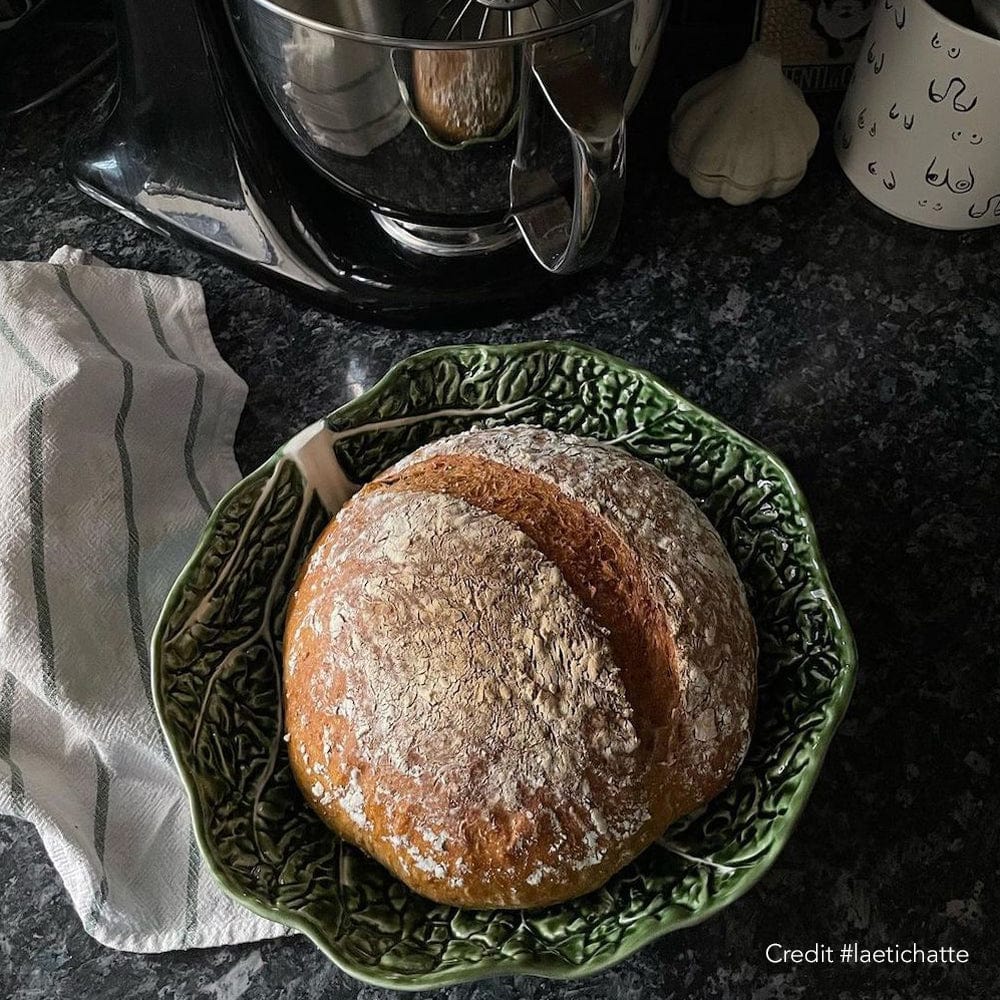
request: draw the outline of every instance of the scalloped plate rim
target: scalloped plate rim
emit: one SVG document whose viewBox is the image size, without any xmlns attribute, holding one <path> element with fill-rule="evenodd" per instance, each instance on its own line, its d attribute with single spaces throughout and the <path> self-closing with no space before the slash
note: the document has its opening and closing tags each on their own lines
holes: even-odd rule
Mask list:
<svg viewBox="0 0 1000 1000">
<path fill-rule="evenodd" d="M 801 784 L 787 812 L 786 821 L 766 852 L 726 894 L 717 894 L 691 916 L 656 924 L 627 938 L 610 954 L 572 966 L 563 960 L 525 959 L 492 960 L 442 972 L 373 974 L 369 968 L 334 950 L 314 929 L 310 921 L 251 896 L 233 884 L 216 859 L 205 832 L 194 776 L 182 765 L 166 716 L 160 689 L 160 649 L 163 632 L 189 578 L 210 543 L 222 511 L 239 494 L 265 476 L 285 457 L 286 441 L 267 460 L 229 489 L 214 507 L 195 548 L 168 592 L 150 639 L 152 693 L 157 717 L 188 799 L 196 843 L 207 866 L 226 893 L 259 916 L 304 934 L 338 968 L 364 984 L 403 991 L 417 992 L 508 975 L 527 975 L 565 981 L 583 978 L 609 968 L 667 934 L 699 924 L 744 895 L 767 873 L 789 840 L 812 793 L 828 751 L 851 700 L 858 669 L 858 655 L 853 633 L 830 581 L 807 500 L 787 466 L 768 449 L 683 396 L 655 373 L 600 349 L 571 340 L 558 339 L 497 344 L 473 343 L 442 345 L 416 352 L 394 363 L 370 388 L 321 419 L 327 424 L 378 396 L 417 363 L 467 352 L 484 351 L 502 357 L 537 351 L 592 358 L 649 380 L 684 408 L 710 423 L 714 430 L 771 462 L 794 498 L 803 527 L 811 563 L 836 626 L 840 678 L 837 692 L 830 700 L 828 720 L 811 749 Z"/>
</svg>

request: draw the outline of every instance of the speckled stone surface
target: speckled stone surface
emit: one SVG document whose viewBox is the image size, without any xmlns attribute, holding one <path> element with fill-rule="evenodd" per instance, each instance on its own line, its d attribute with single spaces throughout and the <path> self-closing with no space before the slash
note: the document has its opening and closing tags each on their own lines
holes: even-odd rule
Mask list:
<svg viewBox="0 0 1000 1000">
<path fill-rule="evenodd" d="M 803 185 L 783 199 L 738 210 L 701 201 L 661 162 L 634 170 L 626 219 L 616 251 L 583 290 L 528 320 L 446 333 L 352 323 L 294 301 L 139 228 L 77 194 L 60 171 L 60 140 L 97 94 L 96 83 L 0 132 L 0 257 L 43 259 L 64 242 L 95 251 L 113 265 L 182 274 L 202 281 L 218 346 L 252 390 L 238 439 L 238 459 L 249 470 L 295 431 L 371 384 L 395 358 L 435 343 L 569 337 L 599 346 L 658 372 L 685 394 L 772 449 L 788 463 L 809 498 L 833 578 L 857 635 L 862 665 L 854 702 L 796 834 L 772 871 L 753 891 L 709 923 L 671 935 L 611 971 L 588 980 L 562 985 L 529 979 L 503 980 L 442 991 L 449 1000 L 705 1000 L 829 998 L 944 1000 L 1000 996 L 1000 810 L 999 543 L 1000 501 L 1000 309 L 997 298 L 1000 229 L 972 234 L 937 233 L 896 222 L 864 203 L 839 173 L 825 137 Z M 109 952 L 86 936 L 31 827 L 2 818 L 0 838 L 0 998 L 180 997 L 372 999 L 383 992 L 351 982 L 302 939 L 149 957 Z M 774 941 L 793 948 L 847 941 L 871 947 L 910 943 L 967 948 L 971 962 L 947 967 L 768 964 L 764 948 Z"/>
</svg>

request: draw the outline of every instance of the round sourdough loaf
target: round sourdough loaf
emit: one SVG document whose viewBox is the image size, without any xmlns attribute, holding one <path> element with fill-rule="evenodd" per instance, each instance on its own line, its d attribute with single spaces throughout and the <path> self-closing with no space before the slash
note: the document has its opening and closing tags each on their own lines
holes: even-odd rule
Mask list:
<svg viewBox="0 0 1000 1000">
<path fill-rule="evenodd" d="M 530 907 L 560 902 L 597 888 L 664 832 L 669 823 L 713 798 L 731 778 L 748 746 L 756 697 L 756 636 L 739 578 L 716 532 L 686 493 L 650 466 L 604 444 L 528 426 L 466 432 L 421 448 L 365 486 L 324 530 L 307 561 L 291 600 L 286 627 L 285 708 L 292 770 L 308 802 L 336 832 L 374 856 L 414 890 L 441 903 L 478 907 Z"/>
</svg>

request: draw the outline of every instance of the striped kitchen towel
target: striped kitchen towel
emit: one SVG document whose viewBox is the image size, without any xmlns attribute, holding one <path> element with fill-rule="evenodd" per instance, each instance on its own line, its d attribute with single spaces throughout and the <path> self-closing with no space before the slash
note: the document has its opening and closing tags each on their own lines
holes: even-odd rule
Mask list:
<svg viewBox="0 0 1000 1000">
<path fill-rule="evenodd" d="M 286 933 L 225 897 L 202 863 L 192 835 L 188 803 L 159 730 L 151 699 L 148 639 L 165 594 L 188 557 L 215 501 L 240 477 L 231 446 L 247 387 L 219 356 L 210 335 L 200 286 L 188 280 L 109 268 L 85 254 L 64 247 L 47 263 L 0 263 L 0 446 L 4 471 L 0 478 L 0 810 L 34 824 L 89 934 L 110 947 L 147 952 L 247 941 Z"/>
</svg>

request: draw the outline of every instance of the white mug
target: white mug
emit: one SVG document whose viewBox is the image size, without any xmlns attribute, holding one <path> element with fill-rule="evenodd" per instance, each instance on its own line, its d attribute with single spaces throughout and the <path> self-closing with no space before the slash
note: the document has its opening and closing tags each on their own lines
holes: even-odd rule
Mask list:
<svg viewBox="0 0 1000 1000">
<path fill-rule="evenodd" d="M 898 218 L 937 229 L 971 229 L 1000 224 L 1000 40 L 954 23 L 923 0 L 876 0 L 874 15 L 835 126 L 835 152 L 846 175 L 867 199 Z"/>
</svg>

